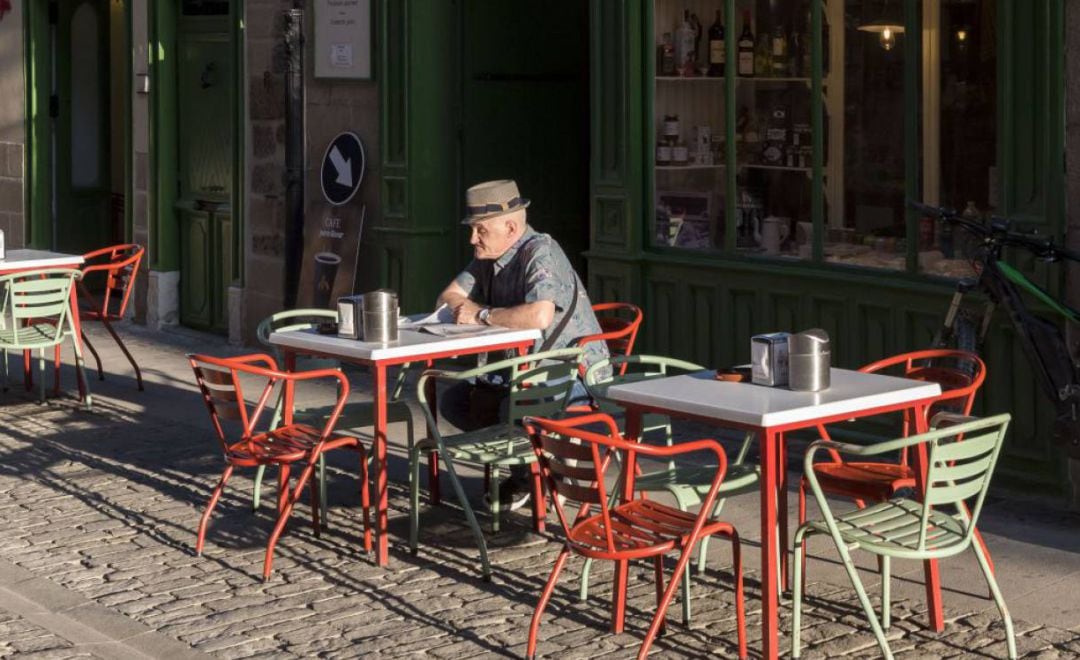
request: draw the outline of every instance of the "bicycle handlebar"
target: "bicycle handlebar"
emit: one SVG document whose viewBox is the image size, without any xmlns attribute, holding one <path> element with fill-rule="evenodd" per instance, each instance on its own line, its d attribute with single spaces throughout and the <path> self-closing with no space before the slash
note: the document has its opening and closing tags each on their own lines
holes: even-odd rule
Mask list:
<svg viewBox="0 0 1080 660">
<path fill-rule="evenodd" d="M 908 199 L 908 205 L 920 213 L 939 218 L 958 226 L 972 234 L 999 244 L 1020 247 L 1029 250 L 1039 257 L 1052 262 L 1064 259 L 1080 263 L 1080 253 L 1054 245 L 1053 240 L 1036 234 L 1009 231 L 1007 219 L 992 217 L 989 223 L 967 219 L 957 214 L 955 210 L 944 207 L 935 207 Z"/>
</svg>

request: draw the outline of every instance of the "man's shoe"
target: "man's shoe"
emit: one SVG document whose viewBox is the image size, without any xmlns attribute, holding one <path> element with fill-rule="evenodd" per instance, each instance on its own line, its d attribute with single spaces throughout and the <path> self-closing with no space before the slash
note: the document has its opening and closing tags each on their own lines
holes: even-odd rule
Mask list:
<svg viewBox="0 0 1080 660">
<path fill-rule="evenodd" d="M 500 510 L 505 510 L 513 511 L 523 507 L 529 500 L 531 495 L 527 483 L 523 483 L 509 478 L 502 481 L 499 485 L 499 494 Z M 484 503 L 490 511 L 490 497 L 488 493 L 484 494 Z"/>
</svg>

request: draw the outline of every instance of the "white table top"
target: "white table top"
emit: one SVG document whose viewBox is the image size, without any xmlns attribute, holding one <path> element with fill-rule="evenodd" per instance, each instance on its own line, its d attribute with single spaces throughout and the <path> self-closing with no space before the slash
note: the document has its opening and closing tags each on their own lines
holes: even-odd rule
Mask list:
<svg viewBox="0 0 1080 660">
<path fill-rule="evenodd" d="M 374 362 L 382 360 L 422 357 L 428 354 L 459 350 L 473 352 L 483 348 L 512 342 L 534 341 L 542 335 L 537 329 L 521 330 L 507 330 L 489 331 L 484 334 L 469 336 L 443 337 L 415 330 L 400 330 L 398 341 L 387 344 L 366 342 L 330 335 L 322 335 L 313 330 L 300 330 L 272 333 L 269 338 L 271 344 L 301 351 L 310 351 L 350 359 Z"/>
<path fill-rule="evenodd" d="M 6 258 L 0 261 L 0 271 L 17 269 L 21 270 L 26 269 L 79 266 L 85 262 L 82 256 L 35 249 L 17 249 L 6 251 Z"/>
<path fill-rule="evenodd" d="M 830 376 L 831 386 L 822 392 L 796 392 L 783 387 L 766 387 L 747 382 L 739 383 L 714 380 L 714 370 L 612 386 L 607 391 L 607 397 L 615 402 L 660 408 L 676 413 L 680 413 L 759 428 L 765 428 L 811 421 L 836 415 L 855 414 L 869 409 L 918 401 L 939 395 L 941 391 L 939 384 L 890 376 L 833 368 Z"/>
</svg>

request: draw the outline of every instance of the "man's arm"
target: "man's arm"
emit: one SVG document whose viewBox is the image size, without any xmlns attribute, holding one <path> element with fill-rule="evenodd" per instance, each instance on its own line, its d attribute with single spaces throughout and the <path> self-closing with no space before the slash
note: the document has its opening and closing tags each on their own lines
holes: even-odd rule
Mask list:
<svg viewBox="0 0 1080 660">
<path fill-rule="evenodd" d="M 555 309 L 555 304 L 549 301 L 542 300 L 504 308 L 492 308 L 488 321 L 492 325 L 515 329 L 539 329 L 543 330 L 549 327 L 554 319 Z M 478 315 L 483 306 L 466 298 L 460 305 L 455 308 L 455 321 L 460 324 L 473 324 L 480 323 Z"/>
<path fill-rule="evenodd" d="M 453 309 L 457 309 L 463 302 L 468 301 L 468 294 L 460 284 L 454 279 L 439 296 L 436 302 L 436 308 L 444 304 Z"/>
</svg>

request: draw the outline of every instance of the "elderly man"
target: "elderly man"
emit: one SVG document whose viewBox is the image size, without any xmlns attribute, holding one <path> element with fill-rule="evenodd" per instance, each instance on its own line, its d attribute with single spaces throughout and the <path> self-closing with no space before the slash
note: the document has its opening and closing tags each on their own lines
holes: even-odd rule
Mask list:
<svg viewBox="0 0 1080 660">
<path fill-rule="evenodd" d="M 526 209 L 531 202 L 520 197 L 516 183 L 511 180 L 498 180 L 475 185 L 466 191 L 467 216 L 462 223 L 472 226 L 470 243 L 474 249 L 474 259 L 443 291 L 438 300 L 453 309 L 455 322 L 465 324 L 484 324 L 523 329 L 536 328 L 543 332 L 537 346 L 555 349 L 575 345 L 579 338 L 601 332 L 584 286 L 558 243 L 549 235 L 536 232 L 526 221 Z M 494 424 L 506 415 L 506 389 L 490 382 L 458 385 L 440 396 L 440 411 L 445 419 L 464 431 Z M 504 505 L 516 510 L 528 500 L 528 469 L 511 470 L 511 477 L 500 485 L 500 501 Z M 590 342 L 584 349 L 583 360 L 588 366 L 608 356 L 604 342 Z M 582 384 L 577 382 L 571 396 L 572 400 L 586 400 L 588 396 Z M 490 395 L 476 396 L 476 388 L 484 388 Z"/>
</svg>

